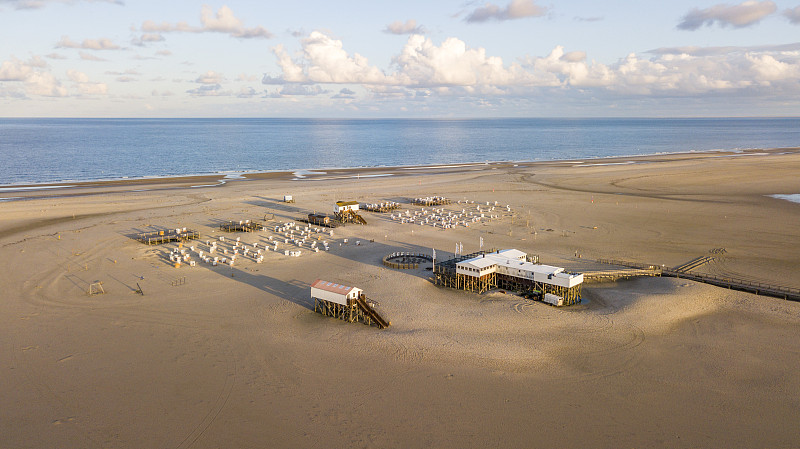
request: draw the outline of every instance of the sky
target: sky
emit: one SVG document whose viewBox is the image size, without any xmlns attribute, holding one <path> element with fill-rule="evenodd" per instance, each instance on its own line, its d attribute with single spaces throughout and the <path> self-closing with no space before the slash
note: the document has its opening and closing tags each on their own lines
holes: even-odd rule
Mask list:
<svg viewBox="0 0 800 449">
<path fill-rule="evenodd" d="M 0 117 L 303 117 L 326 118 L 626 117 L 800 116 L 800 0 L 751 0 L 728 3 L 700 0 L 649 1 L 609 0 L 601 2 L 584 0 L 394 1 L 307 0 L 199 2 L 176 0 L 0 0 Z"/>
</svg>

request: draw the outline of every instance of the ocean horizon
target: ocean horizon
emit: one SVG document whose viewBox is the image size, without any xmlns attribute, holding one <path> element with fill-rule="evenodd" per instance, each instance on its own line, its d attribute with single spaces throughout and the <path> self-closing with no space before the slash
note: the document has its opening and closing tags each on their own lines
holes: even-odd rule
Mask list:
<svg viewBox="0 0 800 449">
<path fill-rule="evenodd" d="M 285 118 L 168 118 L 164 119 L 118 118 L 0 118 L 0 185 L 13 185 L 277 171 L 318 170 L 338 168 L 384 167 L 514 161 L 519 162 L 582 159 L 723 150 L 730 151 L 800 146 L 800 118 L 538 118 L 466 119 L 307 119 Z"/>
</svg>

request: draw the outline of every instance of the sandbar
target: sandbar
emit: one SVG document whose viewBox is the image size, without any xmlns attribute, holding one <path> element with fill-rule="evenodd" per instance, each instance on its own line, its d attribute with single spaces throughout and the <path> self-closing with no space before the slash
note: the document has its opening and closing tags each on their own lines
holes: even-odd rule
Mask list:
<svg viewBox="0 0 800 449">
<path fill-rule="evenodd" d="M 467 252 L 478 251 L 480 238 L 491 248 L 516 248 L 539 256 L 542 262 L 576 271 L 596 269 L 598 259 L 619 259 L 671 267 L 708 254 L 716 258 L 699 272 L 800 288 L 800 204 L 771 196 L 800 193 L 800 151 L 793 149 L 659 155 L 584 161 L 498 162 L 449 166 L 307 170 L 300 179 L 291 172 L 65 184 L 63 188 L 4 190 L 0 204 L 0 446 L 80 448 L 351 447 L 798 447 L 800 414 L 800 303 L 735 291 L 681 279 L 657 277 L 585 285 L 583 303 L 561 309 L 498 290 L 477 294 L 434 286 L 426 266 L 401 271 L 383 266 L 382 257 L 394 251 L 432 252 L 447 258 L 459 242 Z M 229 220 L 265 220 L 270 226 L 296 220 L 311 212 L 331 213 L 336 200 L 395 201 L 411 211 L 410 199 L 430 195 L 475 202 L 449 205 L 454 210 L 495 201 L 514 210 L 497 220 L 449 230 L 399 223 L 386 214 L 363 212 L 368 224 L 335 228 L 330 251 L 304 251 L 299 258 L 268 251 L 262 264 L 245 259 L 233 266 L 174 266 L 167 257 L 176 244 L 148 246 L 134 240 L 135 234 L 161 228 L 187 227 L 200 232 L 199 246 L 222 235 L 218 225 Z M 308 285 L 318 277 L 361 287 L 393 325 L 384 330 L 315 314 Z M 270 232 L 230 234 L 263 245 Z M 87 295 L 88 287 L 101 281 L 105 294 Z M 295 203 L 282 203 L 283 195 L 293 195 Z"/>
</svg>

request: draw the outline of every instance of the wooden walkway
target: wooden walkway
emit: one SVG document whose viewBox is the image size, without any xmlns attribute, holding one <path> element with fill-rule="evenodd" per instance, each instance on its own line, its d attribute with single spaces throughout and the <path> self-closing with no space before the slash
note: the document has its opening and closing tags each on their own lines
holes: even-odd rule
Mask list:
<svg viewBox="0 0 800 449">
<path fill-rule="evenodd" d="M 352 210 L 344 210 L 335 214 L 336 219 L 343 224 L 348 223 L 352 223 L 366 225 L 367 223 L 365 219 L 360 215 L 356 212 Z"/>
<path fill-rule="evenodd" d="M 388 327 L 391 323 L 383 319 L 378 312 L 374 309 L 366 302 L 365 298 L 364 296 L 355 299 L 355 303 L 369 319 L 375 322 L 380 329 L 384 329 Z"/>
<path fill-rule="evenodd" d="M 732 277 L 725 277 L 696 273 L 691 273 L 687 271 L 700 265 L 691 265 L 701 262 L 700 264 L 709 262 L 708 260 L 700 261 L 705 258 L 699 258 L 674 268 L 663 268 L 653 265 L 617 260 L 599 259 L 598 262 L 608 264 L 643 270 L 661 271 L 659 275 L 696 281 L 734 290 L 741 291 L 793 301 L 800 301 L 800 288 L 789 287 L 745 280 Z"/>
<path fill-rule="evenodd" d="M 741 291 L 788 300 L 796 301 L 800 301 L 800 288 L 794 288 L 744 280 L 740 279 L 695 273 L 679 272 L 672 270 L 664 270 L 663 275 L 668 276 L 696 281 L 731 289 Z"/>
<path fill-rule="evenodd" d="M 337 318 L 349 322 L 361 322 L 367 325 L 375 324 L 380 329 L 384 329 L 390 326 L 391 322 L 387 321 L 373 308 L 369 304 L 368 299 L 362 295 L 358 298 L 348 299 L 348 305 L 344 305 L 314 297 L 314 311 L 326 316 Z"/>
<path fill-rule="evenodd" d="M 584 276 L 584 281 L 589 282 L 614 281 L 627 278 L 645 276 L 661 276 L 661 270 L 642 269 L 630 268 L 624 268 L 626 269 L 610 270 L 587 271 L 581 272 Z"/>
<path fill-rule="evenodd" d="M 330 219 L 326 221 L 320 218 L 302 217 L 295 220 L 297 221 L 307 223 L 313 225 L 326 227 L 331 228 L 335 228 L 339 226 L 344 226 L 344 224 L 329 218 Z"/>
<path fill-rule="evenodd" d="M 703 256 L 694 259 L 686 263 L 673 268 L 670 270 L 677 272 L 685 273 L 690 271 L 703 265 L 711 262 L 716 259 L 713 257 L 707 256 Z"/>
</svg>

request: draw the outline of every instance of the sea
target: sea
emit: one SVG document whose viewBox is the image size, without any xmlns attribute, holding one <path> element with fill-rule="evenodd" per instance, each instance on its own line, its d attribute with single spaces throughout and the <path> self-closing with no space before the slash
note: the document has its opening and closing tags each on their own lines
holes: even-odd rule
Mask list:
<svg viewBox="0 0 800 449">
<path fill-rule="evenodd" d="M 194 175 L 368 167 L 426 165 L 504 161 L 544 161 L 718 150 L 741 150 L 800 146 L 800 118 L 599 118 L 403 119 L 186 118 L 162 119 L 69 118 L 0 118 L 0 185 L 11 185 Z"/>
</svg>

